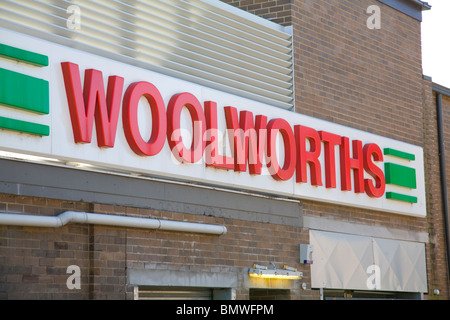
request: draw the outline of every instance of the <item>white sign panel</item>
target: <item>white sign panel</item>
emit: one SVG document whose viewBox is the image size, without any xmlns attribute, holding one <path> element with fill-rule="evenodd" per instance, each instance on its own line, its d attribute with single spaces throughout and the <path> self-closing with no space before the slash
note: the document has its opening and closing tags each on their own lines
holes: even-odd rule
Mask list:
<svg viewBox="0 0 450 320">
<path fill-rule="evenodd" d="M 426 216 L 423 151 L 420 147 L 291 112 L 98 56 L 6 30 L 0 29 L 2 50 L 0 64 L 0 150 L 45 157 L 67 162 L 81 163 L 119 172 L 172 178 L 295 198 L 312 200 L 415 216 Z"/>
</svg>

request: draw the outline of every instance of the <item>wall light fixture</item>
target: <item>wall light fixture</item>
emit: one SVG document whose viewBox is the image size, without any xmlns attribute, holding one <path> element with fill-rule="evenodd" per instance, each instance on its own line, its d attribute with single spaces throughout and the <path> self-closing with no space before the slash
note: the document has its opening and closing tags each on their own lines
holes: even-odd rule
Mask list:
<svg viewBox="0 0 450 320">
<path fill-rule="evenodd" d="M 273 279 L 280 279 L 289 280 L 302 279 L 303 273 L 298 271 L 294 268 L 286 266 L 282 269 L 268 269 L 267 267 L 259 265 L 255 265 L 249 269 L 249 276 L 254 278 Z"/>
</svg>

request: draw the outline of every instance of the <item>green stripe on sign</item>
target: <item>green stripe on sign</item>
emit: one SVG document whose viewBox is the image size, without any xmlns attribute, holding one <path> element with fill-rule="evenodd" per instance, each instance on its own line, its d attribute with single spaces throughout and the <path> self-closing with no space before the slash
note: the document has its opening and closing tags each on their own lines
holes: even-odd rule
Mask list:
<svg viewBox="0 0 450 320">
<path fill-rule="evenodd" d="M 10 59 L 17 60 L 21 62 L 28 63 L 33 65 L 42 66 L 48 66 L 49 62 L 48 57 L 44 55 L 25 50 L 10 46 L 4 44 L 0 44 L 0 56 Z"/>
<path fill-rule="evenodd" d="M 44 114 L 49 114 L 49 85 L 48 81 L 8 70 L 0 68 L 0 103 Z"/>
<path fill-rule="evenodd" d="M 0 128 L 16 131 L 37 135 L 42 136 L 49 136 L 50 132 L 49 126 L 40 124 L 32 123 L 30 122 L 13 119 L 2 117 L 0 117 Z"/>
<path fill-rule="evenodd" d="M 401 194 L 393 192 L 386 192 L 386 198 L 389 199 L 397 200 L 412 203 L 417 203 L 417 197 Z"/>
<path fill-rule="evenodd" d="M 412 168 L 392 163 L 385 163 L 385 180 L 387 184 L 392 184 L 396 185 L 410 188 L 415 189 L 416 187 L 416 172 L 414 168 Z"/>
<path fill-rule="evenodd" d="M 389 155 L 404 159 L 409 160 L 415 160 L 415 155 L 413 154 L 397 150 L 390 148 L 384 148 L 384 155 Z"/>
</svg>

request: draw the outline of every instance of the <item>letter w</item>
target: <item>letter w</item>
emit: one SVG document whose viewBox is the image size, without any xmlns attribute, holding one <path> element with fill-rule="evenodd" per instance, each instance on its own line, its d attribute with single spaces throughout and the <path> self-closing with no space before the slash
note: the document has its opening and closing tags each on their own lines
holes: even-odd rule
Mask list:
<svg viewBox="0 0 450 320">
<path fill-rule="evenodd" d="M 267 117 L 258 115 L 253 122 L 253 114 L 248 111 L 241 111 L 239 121 L 236 108 L 232 107 L 226 107 L 224 108 L 227 127 L 229 132 L 234 139 L 233 142 L 234 147 L 233 152 L 235 163 L 234 170 L 245 172 L 247 168 L 247 159 L 250 174 L 261 174 L 262 163 L 266 146 L 266 133 Z"/>
<path fill-rule="evenodd" d="M 61 64 L 65 85 L 75 142 L 78 143 L 91 143 L 93 123 L 94 116 L 96 125 L 97 141 L 99 147 L 113 147 L 114 145 L 124 81 L 123 77 L 115 76 L 110 76 L 108 80 L 107 97 L 105 97 L 103 78 L 102 72 L 94 69 L 85 70 L 84 91 L 82 91 L 78 64 L 63 61 Z"/>
</svg>

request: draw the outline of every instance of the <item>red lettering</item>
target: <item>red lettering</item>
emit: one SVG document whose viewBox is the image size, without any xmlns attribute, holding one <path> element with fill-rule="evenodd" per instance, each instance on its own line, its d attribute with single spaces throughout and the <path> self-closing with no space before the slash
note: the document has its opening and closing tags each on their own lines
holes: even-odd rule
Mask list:
<svg viewBox="0 0 450 320">
<path fill-rule="evenodd" d="M 377 144 L 371 143 L 365 145 L 363 149 L 364 159 L 364 169 L 374 178 L 375 182 L 371 179 L 365 179 L 364 182 L 366 192 L 370 197 L 374 197 L 378 198 L 384 195 L 385 189 L 385 177 L 383 171 L 377 166 L 372 162 L 374 161 L 383 161 L 383 154 L 380 148 Z"/>
<path fill-rule="evenodd" d="M 65 86 L 75 143 L 91 143 L 93 120 L 95 118 L 98 147 L 113 147 L 114 145 L 123 88 L 124 79 L 117 76 L 110 76 L 108 82 L 107 93 L 107 97 L 105 97 L 103 78 L 102 72 L 94 69 L 85 70 L 84 91 L 82 91 L 79 69 L 78 65 L 70 62 L 63 62 L 61 64 Z"/>
<path fill-rule="evenodd" d="M 206 122 L 207 126 L 206 137 L 207 142 L 205 152 L 206 161 L 206 165 L 230 170 L 234 168 L 234 161 L 233 157 L 229 157 L 218 154 L 218 136 L 217 111 L 217 103 L 210 101 L 206 101 L 204 104 L 204 109 Z"/>
<path fill-rule="evenodd" d="M 291 179 L 296 172 L 296 182 L 303 183 L 308 182 L 308 167 L 311 185 L 322 186 L 322 166 L 320 159 L 323 141 L 325 177 L 325 188 L 336 188 L 336 159 L 335 148 L 339 145 L 341 191 L 352 191 L 352 179 L 355 193 L 365 193 L 374 199 L 384 196 L 386 184 L 384 173 L 375 162 L 383 162 L 383 152 L 375 142 L 364 145 L 360 140 L 351 140 L 346 137 L 300 125 L 291 126 L 288 121 L 278 118 L 268 121 L 267 117 L 262 115 L 253 116 L 251 111 L 241 111 L 229 106 L 224 108 L 225 119 L 233 157 L 220 155 L 218 149 L 219 133 L 218 128 L 217 103 L 205 100 L 203 112 L 201 104 L 194 95 L 186 92 L 174 95 L 169 101 L 166 112 L 164 100 L 156 87 L 151 83 L 140 81 L 131 84 L 124 93 L 122 118 L 124 134 L 131 149 L 140 156 L 152 156 L 158 154 L 164 146 L 166 138 L 173 154 L 180 162 L 195 163 L 200 161 L 206 148 L 206 165 L 238 172 L 245 172 L 248 166 L 250 175 L 261 174 L 265 155 L 268 171 L 275 180 L 284 181 Z M 124 82 L 124 78 L 117 76 L 109 76 L 105 95 L 104 81 L 102 72 L 94 69 L 85 69 L 84 84 L 82 88 L 79 65 L 69 62 L 62 62 L 61 65 L 75 143 L 91 143 L 94 120 L 98 147 L 114 147 Z M 142 138 L 138 122 L 138 110 L 140 98 L 146 98 L 151 110 L 151 135 L 147 142 Z M 192 123 L 193 137 L 189 148 L 184 144 L 181 132 L 181 116 L 184 107 L 188 110 Z M 280 166 L 277 141 L 281 134 L 284 150 L 284 163 Z M 370 178 L 363 178 L 366 171 Z"/>
<path fill-rule="evenodd" d="M 255 126 L 253 126 L 253 121 L 252 117 L 250 123 L 241 123 L 241 128 L 243 128 L 246 133 L 248 128 L 250 133 L 252 132 L 256 132 L 256 138 L 254 134 L 247 137 L 247 133 L 245 138 L 249 140 L 249 170 L 250 174 L 261 174 L 262 168 L 262 164 L 267 143 L 267 117 L 262 115 L 257 115 L 255 118 Z"/>
<path fill-rule="evenodd" d="M 249 172 L 252 174 L 261 174 L 262 163 L 266 142 L 266 136 L 265 134 L 267 121 L 267 117 L 258 115 L 254 122 L 252 113 L 248 111 L 240 111 L 240 119 L 238 120 L 237 110 L 233 107 L 226 107 L 224 108 L 228 131 L 232 133 L 233 141 L 232 139 L 233 152 L 235 163 L 234 170 L 244 172 L 247 168 L 247 161 L 248 159 Z"/>
<path fill-rule="evenodd" d="M 167 137 L 169 145 L 174 156 L 182 162 L 194 163 L 200 161 L 203 156 L 206 143 L 204 138 L 206 129 L 206 122 L 204 113 L 200 103 L 195 96 L 189 93 L 185 92 L 173 96 L 169 102 L 167 110 Z M 180 118 L 183 107 L 187 108 L 191 116 L 193 131 L 193 137 L 191 146 L 189 151 L 185 146 L 182 140 L 180 125 Z"/>
<path fill-rule="evenodd" d="M 321 170 L 321 165 L 319 159 L 321 152 L 321 144 L 320 137 L 317 131 L 305 126 L 298 125 L 294 126 L 294 130 L 297 142 L 297 162 L 296 181 L 298 182 L 307 183 L 307 164 L 309 164 L 312 185 L 322 185 Z M 310 146 L 310 151 L 306 151 L 306 139 L 308 139 Z"/>
<path fill-rule="evenodd" d="M 150 83 L 141 81 L 131 84 L 126 91 L 123 103 L 123 117 L 122 117 L 125 136 L 130 147 L 137 154 L 143 156 L 152 156 L 158 154 L 165 144 L 166 130 L 166 120 L 165 105 L 162 96 L 156 87 Z M 152 132 L 149 141 L 145 141 L 140 134 L 138 122 L 138 107 L 139 101 L 142 96 L 146 98 L 150 106 L 152 115 Z"/>
<path fill-rule="evenodd" d="M 350 157 L 349 144 L 349 138 L 342 136 L 340 148 L 341 172 L 341 189 L 344 191 L 351 191 L 351 170 L 353 170 L 354 180 L 354 193 L 364 193 L 364 162 L 362 150 L 362 142 L 358 140 L 352 140 L 353 157 L 354 158 Z"/>
<path fill-rule="evenodd" d="M 279 180 L 288 180 L 294 175 L 296 163 L 295 142 L 294 134 L 290 125 L 286 120 L 279 118 L 270 120 L 267 126 L 267 145 L 268 143 L 267 152 L 268 164 L 267 164 L 269 171 L 274 179 Z M 282 135 L 284 143 L 284 149 L 285 155 L 283 168 L 279 166 L 276 149 L 277 145 L 276 141 L 278 132 Z"/>
<path fill-rule="evenodd" d="M 325 184 L 326 188 L 336 188 L 336 171 L 335 150 L 335 146 L 340 145 L 341 141 L 341 136 L 323 131 L 319 131 L 320 138 L 324 143 L 324 153 L 325 175 Z"/>
</svg>

